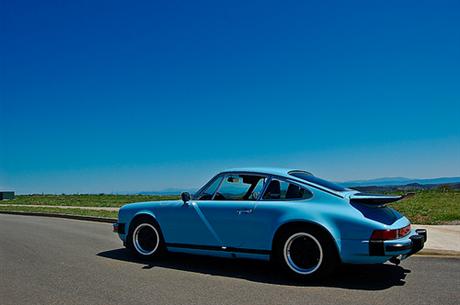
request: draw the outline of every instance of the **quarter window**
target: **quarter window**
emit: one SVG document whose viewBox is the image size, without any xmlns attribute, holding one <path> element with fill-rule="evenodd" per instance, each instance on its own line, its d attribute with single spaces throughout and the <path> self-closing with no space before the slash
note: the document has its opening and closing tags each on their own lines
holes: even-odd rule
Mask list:
<svg viewBox="0 0 460 305">
<path fill-rule="evenodd" d="M 312 193 L 306 189 L 294 184 L 274 178 L 273 178 L 267 188 L 263 196 L 263 200 L 294 200 L 307 199 L 312 197 Z"/>
</svg>

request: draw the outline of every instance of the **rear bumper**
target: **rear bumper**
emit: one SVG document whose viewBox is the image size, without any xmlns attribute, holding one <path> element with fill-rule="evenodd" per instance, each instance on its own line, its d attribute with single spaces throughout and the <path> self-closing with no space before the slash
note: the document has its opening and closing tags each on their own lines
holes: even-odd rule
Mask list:
<svg viewBox="0 0 460 305">
<path fill-rule="evenodd" d="M 425 229 L 417 229 L 413 235 L 406 239 L 402 240 L 391 240 L 387 241 L 373 240 L 369 241 L 369 256 L 395 256 L 402 255 L 404 259 L 418 252 L 423 248 L 425 243 L 427 239 L 427 233 Z"/>
</svg>

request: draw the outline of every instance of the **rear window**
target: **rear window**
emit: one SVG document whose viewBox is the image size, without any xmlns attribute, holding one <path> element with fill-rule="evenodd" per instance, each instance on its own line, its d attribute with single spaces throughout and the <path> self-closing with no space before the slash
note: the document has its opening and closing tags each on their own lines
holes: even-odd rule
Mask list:
<svg viewBox="0 0 460 305">
<path fill-rule="evenodd" d="M 341 192 L 346 191 L 347 189 L 339 185 L 322 179 L 314 176 L 312 174 L 305 172 L 290 172 L 289 174 L 293 176 L 301 179 L 305 181 L 313 183 L 331 190 Z"/>
</svg>

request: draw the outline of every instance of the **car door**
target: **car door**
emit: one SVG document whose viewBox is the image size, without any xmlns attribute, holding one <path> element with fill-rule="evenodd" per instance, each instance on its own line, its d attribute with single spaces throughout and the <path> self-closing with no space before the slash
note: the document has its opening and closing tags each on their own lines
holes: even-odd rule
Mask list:
<svg viewBox="0 0 460 305">
<path fill-rule="evenodd" d="M 241 174 L 226 174 L 223 178 L 219 187 L 218 187 L 211 200 L 199 200 L 195 201 L 197 208 L 197 213 L 201 214 L 203 220 L 213 235 L 218 239 L 221 246 L 229 248 L 250 248 L 251 242 L 257 238 L 253 229 L 255 224 L 254 213 L 257 200 L 264 187 L 267 180 L 265 176 L 261 175 Z"/>
<path fill-rule="evenodd" d="M 202 190 L 198 192 L 196 197 L 188 202 L 176 201 L 167 201 L 161 204 L 161 212 L 157 215 L 165 240 L 169 247 L 177 247 L 204 246 L 222 246 L 219 238 L 204 217 L 198 206 L 198 202 L 204 202 L 212 200 L 213 195 L 222 181 L 223 176 L 216 176 L 204 186 Z"/>
</svg>

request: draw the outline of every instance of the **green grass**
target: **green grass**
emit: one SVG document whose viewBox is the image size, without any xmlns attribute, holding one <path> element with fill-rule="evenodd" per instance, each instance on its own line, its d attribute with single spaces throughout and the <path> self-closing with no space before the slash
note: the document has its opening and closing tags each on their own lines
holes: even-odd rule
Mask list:
<svg viewBox="0 0 460 305">
<path fill-rule="evenodd" d="M 39 207 L 41 206 L 33 207 L 9 206 L 0 206 L 0 211 L 21 212 L 47 213 L 71 215 L 88 216 L 110 218 L 117 218 L 118 212 L 114 211 L 90 210 L 74 208 L 57 208 Z"/>
<path fill-rule="evenodd" d="M 39 207 L 39 205 L 108 207 L 119 207 L 127 203 L 136 202 L 161 200 L 178 199 L 180 196 L 157 196 L 135 195 L 19 195 L 16 199 L 1 202 L 0 210 L 32 212 L 47 212 L 65 214 L 110 217 L 117 217 L 117 212 L 76 209 L 69 209 L 49 208 Z M 460 191 L 448 190 L 426 190 L 424 191 L 419 191 L 412 197 L 391 205 L 410 219 L 412 223 L 425 224 L 439 224 L 460 221 Z M 38 205 L 38 207 L 22 207 L 4 206 L 8 204 Z"/>
<path fill-rule="evenodd" d="M 412 223 L 425 224 L 442 224 L 460 220 L 460 191 L 446 190 L 425 190 L 416 192 L 414 196 L 391 205 L 391 206 L 399 211 L 411 220 Z"/>
<path fill-rule="evenodd" d="M 2 204 L 14 204 L 37 205 L 73 206 L 98 207 L 119 207 L 128 203 L 148 201 L 168 200 L 175 199 L 179 199 L 178 195 L 169 196 L 149 195 L 109 195 L 105 194 L 97 195 L 91 195 L 86 194 L 82 195 L 19 195 L 13 200 L 0 202 Z"/>
</svg>

